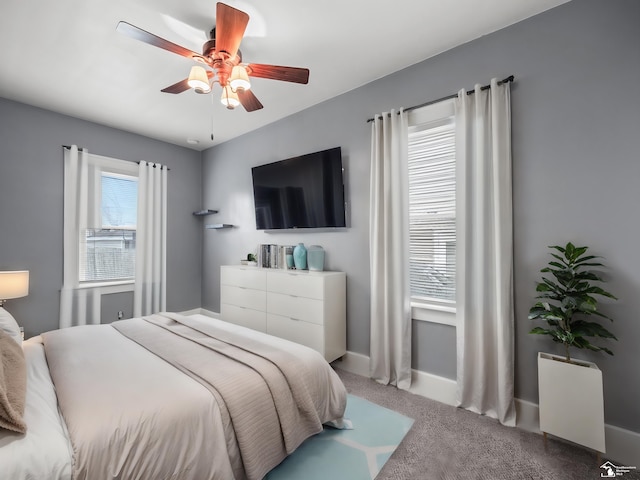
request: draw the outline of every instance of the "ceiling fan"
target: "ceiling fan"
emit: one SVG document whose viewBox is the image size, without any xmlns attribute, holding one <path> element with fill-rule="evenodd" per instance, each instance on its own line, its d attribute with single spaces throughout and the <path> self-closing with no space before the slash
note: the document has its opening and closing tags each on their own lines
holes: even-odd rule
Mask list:
<svg viewBox="0 0 640 480">
<path fill-rule="evenodd" d="M 241 104 L 249 113 L 264 107 L 251 90 L 250 77 L 264 78 L 303 84 L 308 84 L 309 70 L 304 68 L 248 63 L 243 63 L 239 47 L 249 20 L 249 14 L 222 3 L 216 3 L 216 25 L 211 31 L 209 40 L 204 43 L 200 54 L 150 33 L 124 21 L 118 22 L 117 31 L 132 38 L 194 60 L 201 64 L 192 67 L 188 78 L 161 90 L 162 92 L 176 94 L 181 93 L 191 88 L 197 93 L 204 94 L 210 93 L 214 83 L 219 83 L 222 88 L 221 103 L 231 110 Z"/>
</svg>

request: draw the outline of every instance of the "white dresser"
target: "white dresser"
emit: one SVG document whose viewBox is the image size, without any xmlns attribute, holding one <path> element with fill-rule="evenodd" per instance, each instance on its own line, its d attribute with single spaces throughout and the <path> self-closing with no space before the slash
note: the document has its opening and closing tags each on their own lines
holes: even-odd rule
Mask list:
<svg viewBox="0 0 640 480">
<path fill-rule="evenodd" d="M 346 274 L 342 272 L 318 272 L 266 269 L 244 266 L 221 266 L 221 319 L 299 343 L 314 349 L 322 354 L 329 363 L 346 354 Z"/>
</svg>

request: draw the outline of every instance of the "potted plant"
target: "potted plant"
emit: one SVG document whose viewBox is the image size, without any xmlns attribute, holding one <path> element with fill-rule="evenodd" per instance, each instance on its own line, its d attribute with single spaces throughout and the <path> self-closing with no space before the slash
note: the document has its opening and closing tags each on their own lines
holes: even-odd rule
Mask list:
<svg viewBox="0 0 640 480">
<path fill-rule="evenodd" d="M 538 299 L 544 299 L 535 304 L 530 310 L 528 318 L 532 320 L 543 319 L 550 328 L 534 327 L 530 333 L 535 334 L 550 335 L 553 341 L 565 345 L 565 361 L 570 363 L 570 347 L 600 351 L 613 355 L 610 349 L 592 344 L 589 338 L 598 337 L 618 340 L 615 336 L 599 323 L 585 320 L 593 315 L 612 321 L 609 317 L 598 311 L 597 295 L 615 299 L 617 298 L 592 282 L 603 282 L 602 278 L 587 267 L 605 266 L 596 260 L 600 257 L 586 254 L 588 247 L 575 247 L 570 241 L 565 247 L 557 246 L 548 247 L 560 252 L 550 254 L 557 260 L 549 261 L 549 266 L 542 269 L 541 273 L 550 273 L 553 278 L 544 277 L 537 285 Z"/>
<path fill-rule="evenodd" d="M 247 253 L 246 259 L 242 259 L 241 261 L 241 265 L 256 266 L 257 264 L 257 260 L 255 254 L 251 253 Z"/>
<path fill-rule="evenodd" d="M 541 272 L 551 275 L 542 277 L 536 288 L 538 300 L 529 312 L 528 319 L 533 320 L 545 320 L 547 328 L 536 326 L 529 333 L 550 336 L 553 341 L 564 346 L 565 357 L 539 352 L 538 357 L 540 430 L 564 438 L 604 453 L 604 414 L 602 376 L 601 372 L 594 363 L 571 359 L 570 347 L 614 354 L 605 346 L 592 344 L 592 338 L 618 339 L 601 324 L 594 320 L 594 316 L 611 321 L 609 317 L 598 310 L 598 297 L 617 298 L 597 284 L 605 282 L 591 267 L 604 267 L 597 256 L 587 254 L 588 247 L 576 247 L 570 242 L 563 246 L 551 246 L 553 259 Z"/>
</svg>

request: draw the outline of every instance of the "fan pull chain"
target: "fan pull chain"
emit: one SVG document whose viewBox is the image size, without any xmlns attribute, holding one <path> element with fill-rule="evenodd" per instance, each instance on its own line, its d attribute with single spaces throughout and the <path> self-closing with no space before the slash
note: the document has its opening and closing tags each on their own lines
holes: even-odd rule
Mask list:
<svg viewBox="0 0 640 480">
<path fill-rule="evenodd" d="M 213 106 L 215 105 L 215 101 L 213 95 L 209 95 L 211 96 L 212 103 L 211 116 L 211 133 L 210 137 L 213 142 L 214 139 L 214 110 Z"/>
</svg>

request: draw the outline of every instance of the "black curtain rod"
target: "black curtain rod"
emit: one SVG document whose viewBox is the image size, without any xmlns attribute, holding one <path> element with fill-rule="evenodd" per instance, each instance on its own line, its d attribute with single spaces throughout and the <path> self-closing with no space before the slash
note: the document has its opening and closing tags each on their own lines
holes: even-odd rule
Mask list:
<svg viewBox="0 0 640 480">
<path fill-rule="evenodd" d="M 458 93 L 450 95 L 441 98 L 417 105 L 405 108 L 404 111 L 409 111 L 427 106 L 444 101 L 458 97 Z M 515 78 L 511 75 L 503 80 L 498 81 L 498 85 L 513 82 Z M 485 85 L 480 88 L 481 91 L 486 90 L 490 88 L 490 83 L 489 85 Z M 475 94 L 475 88 L 474 90 L 466 91 L 467 95 Z M 367 123 L 374 121 L 374 118 L 368 118 Z"/>
<path fill-rule="evenodd" d="M 70 149 L 71 147 L 72 146 L 66 145 L 62 145 L 62 148 Z M 85 147 L 77 147 L 79 151 L 80 150 L 81 150 Z M 167 167 L 166 170 L 168 171 L 172 170 L 171 169 Z M 153 168 L 156 168 L 156 164 L 155 165 L 154 163 Z M 140 163 L 139 161 L 135 162 L 135 163 L 139 164 Z"/>
</svg>

